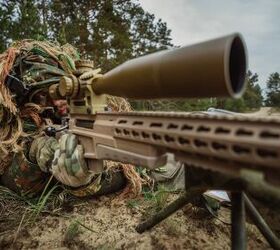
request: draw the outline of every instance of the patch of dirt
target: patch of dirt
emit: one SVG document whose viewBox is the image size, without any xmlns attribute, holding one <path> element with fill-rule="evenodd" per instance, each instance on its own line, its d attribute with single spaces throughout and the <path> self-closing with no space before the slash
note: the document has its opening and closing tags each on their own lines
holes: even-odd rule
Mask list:
<svg viewBox="0 0 280 250">
<path fill-rule="evenodd" d="M 261 107 L 263 108 L 259 108 L 261 109 L 255 112 L 249 113 L 247 113 L 245 114 L 251 116 L 264 117 L 276 118 L 280 119 L 280 114 L 279 110 L 273 109 L 275 108 L 267 107 Z"/>
<path fill-rule="evenodd" d="M 119 201 L 116 199 L 117 195 L 109 195 L 111 196 L 76 201 L 60 211 L 58 215 L 53 214 L 41 215 L 33 226 L 27 225 L 21 227 L 16 237 L 17 226 L 13 230 L 4 232 L 4 228 L 5 224 L 1 223 L 0 249 L 113 249 L 223 249 L 221 250 L 230 249 L 230 226 L 225 224 L 219 220 L 205 215 L 201 210 L 188 205 L 152 229 L 142 234 L 138 234 L 135 230 L 135 226 L 149 214 L 150 204 L 142 198 L 136 203 L 129 205 L 129 200 Z M 248 224 L 248 249 L 270 249 L 267 243 L 254 226 Z M 221 218 L 229 219 L 230 214 L 228 208 L 223 208 L 220 212 Z M 75 220 L 92 230 L 91 231 L 80 225 L 69 234 L 69 231 Z"/>
</svg>

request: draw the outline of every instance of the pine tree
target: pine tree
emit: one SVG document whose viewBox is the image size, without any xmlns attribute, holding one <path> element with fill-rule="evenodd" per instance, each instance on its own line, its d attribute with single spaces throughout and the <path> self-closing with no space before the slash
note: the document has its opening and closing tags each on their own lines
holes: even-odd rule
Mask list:
<svg viewBox="0 0 280 250">
<path fill-rule="evenodd" d="M 247 79 L 247 86 L 244 93 L 242 97 L 238 99 L 225 98 L 221 98 L 217 99 L 217 108 L 226 109 L 231 111 L 238 112 L 250 111 L 259 109 L 262 105 L 263 101 L 262 91 L 258 83 L 258 74 L 254 73 L 253 73 L 249 70 L 246 77 Z"/>
<path fill-rule="evenodd" d="M 7 47 L 10 41 L 11 42 L 12 41 L 11 32 L 12 32 L 11 25 L 13 22 L 14 11 L 16 3 L 13 1 L 8 1 L 10 0 L 4 1 L 6 0 L 1 0 L 0 3 L 0 25 L 1 29 L 0 36 L 0 53 L 4 51 Z"/>
<path fill-rule="evenodd" d="M 80 1 L 76 0 L 56 1 L 49 1 L 49 31 L 52 37 L 63 43 L 68 42 L 79 48 L 82 53 L 93 59 L 104 71 L 106 71 L 133 57 L 152 52 L 161 49 L 165 49 L 171 46 L 170 31 L 165 23 L 160 20 L 156 20 L 154 15 L 144 11 L 138 2 L 129 0 L 106 0 L 88 1 L 84 0 Z"/>
<path fill-rule="evenodd" d="M 262 106 L 263 100 L 262 92 L 260 87 L 258 83 L 257 85 L 258 79 L 258 74 L 254 73 L 254 74 L 249 70 L 247 74 L 247 87 L 243 96 L 245 107 L 246 105 L 246 109 L 258 109 Z"/>
<path fill-rule="evenodd" d="M 63 1 L 55 0 L 0 0 L 0 23 L 2 30 L 0 36 L 0 49 L 4 50 L 12 41 L 26 38 L 33 39 L 40 39 L 44 38 L 56 40 L 62 43 L 70 43 L 74 45 L 85 55 L 90 58 L 95 60 L 96 64 L 106 71 L 131 58 L 158 50 L 167 48 L 171 46 L 170 30 L 167 27 L 166 23 L 160 20 L 156 20 L 154 15 L 144 11 L 137 0 L 97 0 L 93 1 L 83 0 L 67 0 Z"/>
<path fill-rule="evenodd" d="M 8 47 L 10 43 L 17 40 L 26 39 L 35 39 L 39 40 L 45 38 L 47 34 L 46 30 L 42 24 L 38 8 L 39 1 L 35 0 L 8 0 L 4 1 L 0 1 L 0 25 L 1 29 L 0 40 L 0 50 L 3 51 Z"/>
<path fill-rule="evenodd" d="M 62 44 L 69 43 L 77 47 L 83 56 L 94 60 L 96 67 L 101 67 L 104 73 L 127 60 L 141 55 L 172 47 L 170 35 L 171 31 L 167 28 L 167 24 L 160 19 L 158 21 L 154 15 L 144 11 L 137 0 L 97 0 L 93 1 L 83 0 L 66 0 L 62 1 L 56 0 L 0 0 L 0 25 L 4 30 L 0 36 L 0 49 L 4 50 L 12 41 L 26 38 L 33 39 L 47 39 L 56 40 Z M 159 108 L 162 102 L 145 101 L 147 102 L 137 102 L 136 105 L 150 109 Z M 169 103 L 164 102 L 165 107 L 179 107 L 178 103 Z"/>
<path fill-rule="evenodd" d="M 277 72 L 270 74 L 270 75 L 267 81 L 267 97 L 265 102 L 267 106 L 276 107 L 280 107 L 280 76 L 278 72 Z"/>
<path fill-rule="evenodd" d="M 37 1 L 20 0 L 16 0 L 15 12 L 16 12 L 15 16 L 16 18 L 12 26 L 12 39 L 14 40 L 27 39 L 34 39 L 39 40 L 43 38 L 45 34 L 43 34 L 42 24 L 40 18 L 37 6 Z"/>
</svg>

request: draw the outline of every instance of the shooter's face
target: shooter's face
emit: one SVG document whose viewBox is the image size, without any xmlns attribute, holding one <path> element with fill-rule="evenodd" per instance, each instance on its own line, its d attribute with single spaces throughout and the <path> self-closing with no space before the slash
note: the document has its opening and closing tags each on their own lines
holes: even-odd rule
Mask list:
<svg viewBox="0 0 280 250">
<path fill-rule="evenodd" d="M 62 117 L 63 116 L 67 115 L 68 111 L 67 105 L 67 101 L 62 99 L 58 100 L 54 100 L 49 96 L 48 92 L 43 90 L 35 94 L 32 98 L 32 102 L 33 102 L 41 106 L 42 107 L 54 107 L 54 109 L 57 115 Z"/>
<path fill-rule="evenodd" d="M 68 112 L 67 107 L 67 101 L 65 100 L 54 100 L 53 103 L 54 105 L 57 109 L 59 115 L 61 116 L 65 116 L 67 113 Z"/>
</svg>

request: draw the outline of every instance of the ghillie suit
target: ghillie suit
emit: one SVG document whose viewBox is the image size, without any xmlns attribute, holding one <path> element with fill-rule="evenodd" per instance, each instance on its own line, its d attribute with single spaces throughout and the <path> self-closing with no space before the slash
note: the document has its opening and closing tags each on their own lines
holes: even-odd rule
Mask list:
<svg viewBox="0 0 280 250">
<path fill-rule="evenodd" d="M 65 134 L 58 140 L 44 135 L 43 129 L 46 122 L 61 124 L 63 115 L 48 94 L 48 87 L 54 83 L 58 83 L 61 77 L 75 71 L 75 61 L 80 59 L 76 50 L 69 44 L 62 46 L 53 43 L 28 40 L 24 40 L 14 44 L 0 56 L 0 168 L 1 182 L 5 185 L 22 194 L 31 196 L 41 191 L 48 180 L 51 172 L 62 183 L 70 186 L 69 191 L 78 196 L 82 196 L 100 193 L 103 183 L 110 184 L 110 177 L 112 173 L 121 171 L 128 179 L 133 192 L 137 194 L 141 192 L 141 185 L 143 181 L 131 165 L 105 161 L 105 172 L 97 176 L 92 175 L 88 172 L 83 156 L 83 150 L 74 135 Z M 125 99 L 107 96 L 108 104 L 113 111 L 127 111 L 131 110 L 129 103 Z M 74 155 L 71 159 L 66 157 L 70 156 Z M 66 166 L 61 165 L 62 160 Z M 69 173 L 75 175 L 69 177 Z"/>
</svg>

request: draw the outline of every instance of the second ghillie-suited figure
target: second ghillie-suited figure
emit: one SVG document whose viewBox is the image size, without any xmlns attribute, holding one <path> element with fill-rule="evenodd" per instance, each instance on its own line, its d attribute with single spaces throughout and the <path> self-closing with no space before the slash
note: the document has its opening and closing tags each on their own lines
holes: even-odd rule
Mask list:
<svg viewBox="0 0 280 250">
<path fill-rule="evenodd" d="M 111 191 L 118 189 L 123 185 L 124 181 L 112 181 L 112 173 L 121 173 L 122 179 L 124 175 L 139 182 L 140 178 L 134 169 L 129 166 L 105 162 L 105 172 L 95 175 L 88 169 L 87 164 L 83 156 L 83 150 L 75 135 L 63 132 L 58 135 L 50 136 L 44 131 L 47 125 L 57 125 L 62 126 L 66 118 L 67 112 L 67 104 L 65 100 L 52 100 L 49 95 L 48 89 L 50 85 L 59 82 L 61 77 L 75 72 L 77 63 L 81 62 L 77 51 L 70 45 L 60 46 L 46 42 L 25 40 L 15 44 L 0 56 L 0 165 L 1 183 L 13 190 L 24 195 L 32 196 L 43 190 L 51 175 L 77 196 L 83 196 L 97 194 L 106 185 L 111 186 Z M 111 99 L 108 105 L 117 111 L 119 107 L 127 111 L 130 105 L 123 99 L 118 99 L 119 105 L 115 105 L 115 100 Z"/>
</svg>

